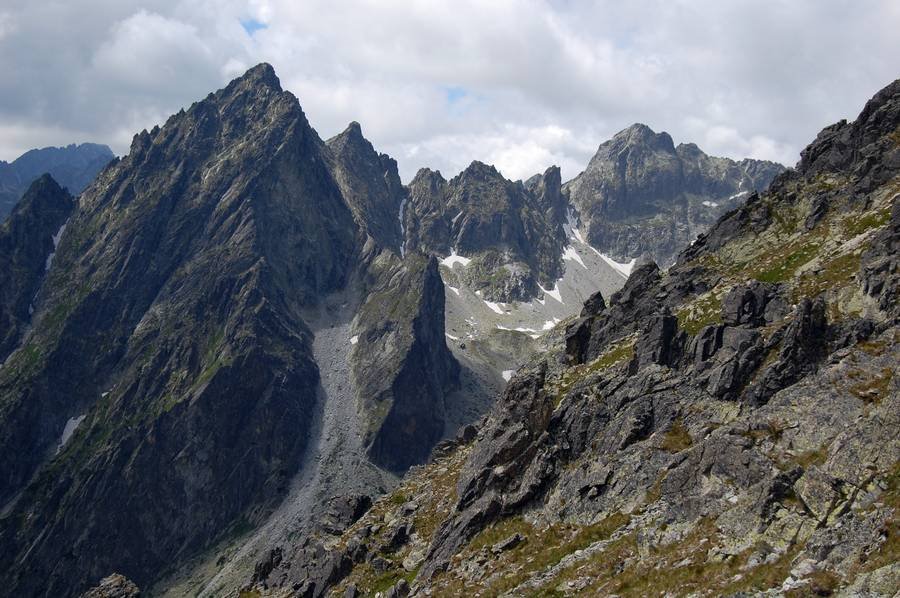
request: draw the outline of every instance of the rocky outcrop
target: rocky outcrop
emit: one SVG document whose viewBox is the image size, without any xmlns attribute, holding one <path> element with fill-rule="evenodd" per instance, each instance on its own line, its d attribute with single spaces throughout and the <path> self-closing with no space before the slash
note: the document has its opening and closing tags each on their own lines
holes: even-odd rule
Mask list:
<svg viewBox="0 0 900 598">
<path fill-rule="evenodd" d="M 709 157 L 694 144 L 681 144 L 676 147 L 668 133 L 655 133 L 646 125 L 636 124 L 616 134 L 610 141 L 601 145 L 585 170 L 564 186 L 587 231 L 588 243 L 622 262 L 648 252 L 655 261 L 666 266 L 671 264 L 680 250 L 713 224 L 720 215 L 744 202 L 751 193 L 765 189 L 783 167 L 775 163 L 746 159 L 738 162 L 725 158 Z"/>
<path fill-rule="evenodd" d="M 80 194 L 96 176 L 115 157 L 108 146 L 88 143 L 77 145 L 73 144 L 65 147 L 52 147 L 30 150 L 9 164 L 0 160 L 0 223 L 4 220 L 31 184 L 45 174 L 49 174 L 64 188 L 74 195 Z"/>
<path fill-rule="evenodd" d="M 95 587 L 82 594 L 80 598 L 138 598 L 141 594 L 139 588 L 132 582 L 125 577 L 119 574 L 113 574 L 101 580 L 99 584 Z"/>
<path fill-rule="evenodd" d="M 426 460 L 433 446 L 443 437 L 447 410 L 454 408 L 445 404 L 446 395 L 458 385 L 459 365 L 446 347 L 444 327 L 444 288 L 435 258 L 411 252 L 401 261 L 384 256 L 372 268 L 375 277 L 370 295 L 360 309 L 354 325 L 354 345 L 351 352 L 351 366 L 359 403 L 366 420 L 364 441 L 373 462 L 392 471 L 404 471 L 409 466 Z"/>
<path fill-rule="evenodd" d="M 900 198 L 894 197 L 889 224 L 876 235 L 869 247 L 862 255 L 860 276 L 863 292 L 877 300 L 880 309 L 890 313 L 896 321 L 900 316 Z"/>
<path fill-rule="evenodd" d="M 332 172 L 360 228 L 368 234 L 378 246 L 391 249 L 400 255 L 403 242 L 401 207 L 406 200 L 406 191 L 401 183 L 396 162 L 389 156 L 376 152 L 371 143 L 364 138 L 359 123 L 353 122 L 340 134 L 325 142 L 331 154 Z"/>
<path fill-rule="evenodd" d="M 0 364 L 4 361 L 19 342 L 31 319 L 34 308 L 34 302 L 42 281 L 50 267 L 56 247 L 65 225 L 75 205 L 72 197 L 48 175 L 43 175 L 32 184 L 7 221 L 0 225 Z"/>
</svg>

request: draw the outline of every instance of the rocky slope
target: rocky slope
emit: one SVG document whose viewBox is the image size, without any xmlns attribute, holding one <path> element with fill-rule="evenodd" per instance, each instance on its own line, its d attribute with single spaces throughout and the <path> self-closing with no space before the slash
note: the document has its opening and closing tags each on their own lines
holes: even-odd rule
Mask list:
<svg viewBox="0 0 900 598">
<path fill-rule="evenodd" d="M 739 161 L 709 156 L 692 143 L 675 146 L 671 137 L 665 132 L 657 134 L 645 125 L 635 124 L 617 134 L 601 146 L 584 171 L 564 186 L 584 226 L 588 243 L 621 262 L 647 253 L 663 267 L 672 264 L 678 252 L 711 226 L 719 216 L 744 202 L 751 193 L 764 190 L 775 176 L 784 170 L 783 166 L 770 162 L 747 159 Z"/>
<path fill-rule="evenodd" d="M 900 439 L 900 302 L 900 79 L 874 96 L 854 122 L 829 126 L 804 152 L 797 170 L 780 175 L 765 194 L 752 194 L 742 206 L 726 214 L 664 273 L 652 262 L 637 268 L 619 293 L 590 298 L 579 317 L 545 335 L 541 352 L 515 374 L 488 419 L 438 450 L 432 463 L 415 471 L 341 535 L 314 539 L 300 561 L 277 561 L 243 590 L 245 595 L 436 595 L 805 595 L 893 596 L 900 587 Z"/>
<path fill-rule="evenodd" d="M 30 184 L 44 174 L 48 173 L 62 186 L 74 195 L 80 194 L 96 176 L 114 157 L 108 146 L 89 143 L 78 144 L 74 144 L 64 147 L 52 147 L 30 150 L 9 164 L 0 160 L 0 223 L 4 220 L 28 188 Z"/>
<path fill-rule="evenodd" d="M 350 407 L 368 422 L 373 455 L 398 468 L 398 445 L 423 457 L 433 443 L 445 393 L 453 389 L 458 367 L 443 342 L 442 286 L 435 263 L 416 253 L 400 259 L 393 239 L 381 236 L 380 224 L 360 203 L 369 180 L 352 156 L 322 142 L 309 125 L 295 97 L 283 91 L 271 67 L 262 64 L 214 94 L 171 117 L 164 126 L 135 136 L 129 155 L 105 169 L 76 205 L 37 292 L 30 327 L 0 369 L 0 576 L 7 595 L 72 596 L 115 570 L 146 587 L 177 565 L 261 526 L 293 489 L 312 479 L 306 457 L 323 449 L 314 423 L 339 407 L 322 382 L 364 368 L 363 342 L 346 363 L 319 363 L 325 354 L 316 347 L 317 314 L 328 297 L 345 292 L 353 309 L 401 277 L 403 305 L 381 316 L 382 329 L 366 319 L 365 339 L 393 348 L 383 380 L 395 380 L 388 395 Z M 35 235 L 7 252 L 30 267 L 15 287 L 34 286 L 31 263 L 45 259 L 50 239 Z M 71 204 L 71 199 L 41 188 L 16 214 L 12 226 L 38 202 Z M 413 393 L 408 379 L 433 369 L 429 391 Z M 318 515 L 316 503 L 295 526 Z M 393 425 L 398 409 L 405 415 L 404 427 Z M 19 291 L 9 302 L 20 313 Z M 39 227 L 58 233 L 56 221 Z M 38 216 L 49 222 L 56 212 Z"/>
</svg>

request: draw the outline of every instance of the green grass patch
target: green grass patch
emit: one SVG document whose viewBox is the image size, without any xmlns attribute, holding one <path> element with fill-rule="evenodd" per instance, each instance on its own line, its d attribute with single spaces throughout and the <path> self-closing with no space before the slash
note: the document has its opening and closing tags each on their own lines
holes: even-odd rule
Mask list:
<svg viewBox="0 0 900 598">
<path fill-rule="evenodd" d="M 722 300 L 721 295 L 710 293 L 698 299 L 682 308 L 676 315 L 679 327 L 691 336 L 695 336 L 702 330 L 709 325 L 722 323 Z"/>
<path fill-rule="evenodd" d="M 846 238 L 851 238 L 873 229 L 882 227 L 890 221 L 891 215 L 891 208 L 889 206 L 878 211 L 846 217 L 842 223 L 842 232 Z"/>
<path fill-rule="evenodd" d="M 775 283 L 786 281 L 793 277 L 797 270 L 808 263 L 817 256 L 821 246 L 820 242 L 807 239 L 802 240 L 788 245 L 785 249 L 776 251 L 760 261 L 760 266 L 751 269 L 750 276 L 761 282 Z"/>
<path fill-rule="evenodd" d="M 849 253 L 834 258 L 827 262 L 816 272 L 807 272 L 799 277 L 793 290 L 792 297 L 794 301 L 798 302 L 804 298 L 813 298 L 824 292 L 837 290 L 852 284 L 860 267 L 861 258 L 859 254 Z"/>
</svg>

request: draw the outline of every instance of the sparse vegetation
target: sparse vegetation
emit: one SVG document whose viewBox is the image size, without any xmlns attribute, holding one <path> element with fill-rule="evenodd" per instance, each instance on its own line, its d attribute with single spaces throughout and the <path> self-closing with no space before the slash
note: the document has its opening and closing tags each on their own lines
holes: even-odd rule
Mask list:
<svg viewBox="0 0 900 598">
<path fill-rule="evenodd" d="M 713 324 L 718 324 L 722 322 L 722 290 L 717 293 L 713 292 L 699 298 L 682 309 L 676 314 L 680 328 L 693 337 L 706 327 Z"/>
<path fill-rule="evenodd" d="M 893 369 L 884 366 L 878 373 L 868 373 L 857 370 L 851 373 L 850 377 L 857 382 L 849 387 L 850 392 L 862 400 L 871 403 L 879 403 L 887 394 L 888 388 L 893 378 Z"/>
<path fill-rule="evenodd" d="M 677 453 L 691 447 L 693 442 L 688 430 L 681 419 L 676 419 L 665 433 L 659 448 L 671 453 Z"/>
</svg>

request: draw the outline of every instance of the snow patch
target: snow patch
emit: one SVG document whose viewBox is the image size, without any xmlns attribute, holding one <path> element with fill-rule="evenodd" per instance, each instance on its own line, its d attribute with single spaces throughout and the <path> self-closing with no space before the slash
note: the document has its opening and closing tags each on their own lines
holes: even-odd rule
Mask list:
<svg viewBox="0 0 900 598">
<path fill-rule="evenodd" d="M 448 257 L 441 259 L 441 264 L 451 269 L 453 268 L 454 264 L 458 263 L 465 267 L 470 263 L 471 259 L 462 256 L 457 254 L 455 249 L 451 249 L 451 253 Z"/>
<path fill-rule="evenodd" d="M 451 226 L 455 226 L 456 223 L 459 218 L 463 215 L 463 211 L 460 211 L 451 221 Z"/>
<path fill-rule="evenodd" d="M 538 331 L 534 329 L 530 328 L 522 327 L 511 328 L 501 325 L 497 325 L 496 328 L 500 330 L 509 331 L 513 331 L 531 333 L 537 333 Z"/>
<path fill-rule="evenodd" d="M 449 286 L 447 288 L 458 296 L 460 295 L 460 291 L 458 288 L 447 285 Z"/>
<path fill-rule="evenodd" d="M 749 194 L 749 192 L 747 191 L 742 191 L 730 196 L 728 199 L 731 200 Z M 741 185 L 742 186 L 743 185 L 743 181 L 742 180 Z"/>
<path fill-rule="evenodd" d="M 568 260 L 575 261 L 580 264 L 583 268 L 587 269 L 587 267 L 582 259 L 573 246 L 570 245 L 566 247 L 562 257 L 563 260 Z"/>
<path fill-rule="evenodd" d="M 53 242 L 53 250 L 47 257 L 45 263 L 45 271 L 49 271 L 50 268 L 57 249 L 62 235 L 67 225 L 67 221 L 61 225 L 61 226 L 57 232 L 52 238 Z"/>
<path fill-rule="evenodd" d="M 541 291 L 546 295 L 552 297 L 561 304 L 564 304 L 562 300 L 560 291 L 557 284 L 554 284 L 553 290 L 548 290 L 543 287 L 539 284 L 538 285 Z"/>
<path fill-rule="evenodd" d="M 359 339 L 359 335 L 355 335 L 351 337 L 350 340 L 351 345 L 353 345 L 357 344 Z"/>
<path fill-rule="evenodd" d="M 405 257 L 405 234 L 404 215 L 406 203 L 408 198 L 404 197 L 401 201 L 399 208 L 399 215 L 398 217 L 400 226 L 401 238 L 400 253 L 401 257 Z"/>
<path fill-rule="evenodd" d="M 76 417 L 70 418 L 66 423 L 56 451 L 58 453 L 59 453 L 72 436 L 78 427 L 85 418 L 85 413 Z"/>
<path fill-rule="evenodd" d="M 497 303 L 484 300 L 484 302 L 487 306 L 489 308 L 493 311 L 499 314 L 503 315 L 504 311 L 502 307 Z"/>
<path fill-rule="evenodd" d="M 559 318 L 553 318 L 553 319 L 545 321 L 542 328 L 545 331 L 552 329 L 553 327 L 561 321 Z"/>
<path fill-rule="evenodd" d="M 718 207 L 720 205 L 716 202 L 708 201 L 704 201 L 701 203 L 705 206 L 712 208 Z"/>
<path fill-rule="evenodd" d="M 630 274 L 636 262 L 636 258 L 632 258 L 628 263 L 621 263 L 616 261 L 592 247 L 590 248 L 610 266 L 625 277 L 627 278 Z"/>
<path fill-rule="evenodd" d="M 448 333 L 445 333 L 445 336 L 451 340 L 456 341 L 460 340 L 459 339 L 459 338 L 455 336 Z"/>
<path fill-rule="evenodd" d="M 511 379 L 515 372 L 515 370 L 504 370 L 502 373 L 504 380 L 508 381 Z"/>
</svg>

